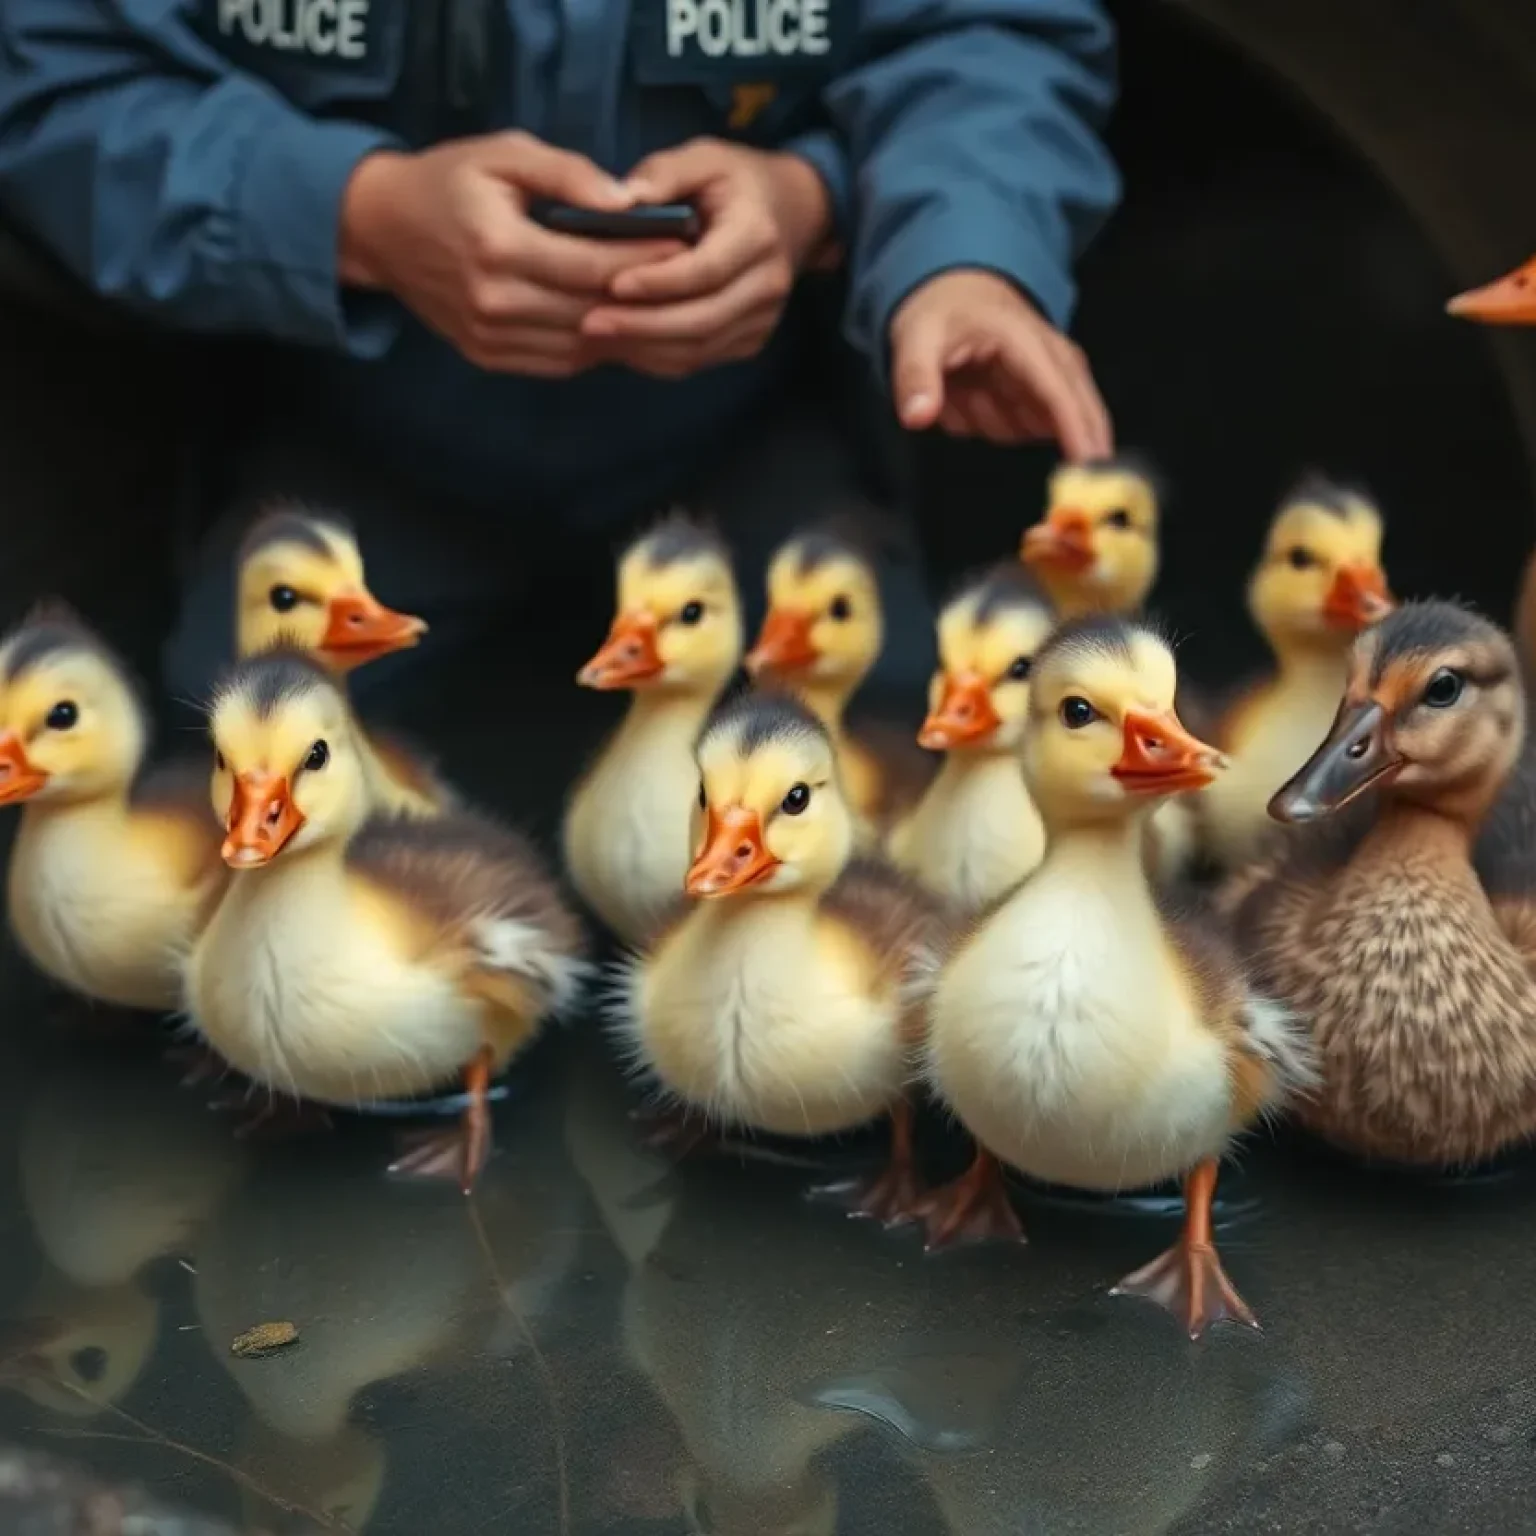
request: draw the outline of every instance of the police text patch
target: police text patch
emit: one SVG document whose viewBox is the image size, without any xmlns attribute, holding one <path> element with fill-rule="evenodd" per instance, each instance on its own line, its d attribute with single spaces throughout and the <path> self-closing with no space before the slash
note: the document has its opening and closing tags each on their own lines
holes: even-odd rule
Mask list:
<svg viewBox="0 0 1536 1536">
<path fill-rule="evenodd" d="M 856 25 L 856 8 L 852 0 L 634 0 L 634 41 L 637 78 L 647 83 L 708 85 L 743 79 L 762 81 L 801 71 L 825 72 L 847 54 Z"/>
<path fill-rule="evenodd" d="M 217 26 L 222 37 L 278 52 L 322 59 L 363 62 L 368 58 L 370 0 L 217 0 Z"/>
</svg>

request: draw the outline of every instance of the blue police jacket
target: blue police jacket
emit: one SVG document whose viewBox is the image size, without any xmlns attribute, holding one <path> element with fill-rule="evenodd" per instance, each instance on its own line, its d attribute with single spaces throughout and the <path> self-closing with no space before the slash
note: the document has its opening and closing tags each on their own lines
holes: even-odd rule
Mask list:
<svg viewBox="0 0 1536 1536">
<path fill-rule="evenodd" d="M 577 517 L 655 493 L 775 388 L 794 344 L 789 324 L 758 359 L 667 383 L 608 366 L 562 382 L 489 375 L 471 366 L 388 297 L 343 292 L 336 274 L 339 199 L 355 165 L 373 150 L 517 126 L 622 175 L 653 150 L 707 134 L 803 155 L 824 178 L 849 255 L 847 334 L 879 369 L 893 311 L 924 280 L 959 265 L 991 269 L 1012 279 L 1059 325 L 1073 308 L 1072 263 L 1114 204 L 1119 180 L 1098 133 L 1114 94 L 1114 32 L 1099 0 L 5 0 L 0 6 L 0 206 L 98 293 L 173 326 L 206 333 L 253 334 L 304 346 L 294 388 L 424 485 L 496 504 L 546 505 Z"/>
</svg>

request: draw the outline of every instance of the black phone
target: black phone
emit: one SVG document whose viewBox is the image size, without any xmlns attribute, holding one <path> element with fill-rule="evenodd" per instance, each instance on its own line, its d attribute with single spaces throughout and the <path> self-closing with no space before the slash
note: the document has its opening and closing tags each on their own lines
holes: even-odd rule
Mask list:
<svg viewBox="0 0 1536 1536">
<path fill-rule="evenodd" d="M 644 205 L 621 211 L 605 211 L 558 203 L 543 203 L 532 208 L 533 218 L 544 227 L 561 234 L 598 239 L 677 239 L 692 245 L 702 232 L 696 209 L 687 204 L 662 204 Z"/>
</svg>

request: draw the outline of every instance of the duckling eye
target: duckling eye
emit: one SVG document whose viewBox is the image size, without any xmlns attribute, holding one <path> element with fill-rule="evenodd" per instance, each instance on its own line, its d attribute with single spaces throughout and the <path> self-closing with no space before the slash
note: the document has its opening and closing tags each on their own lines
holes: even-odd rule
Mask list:
<svg viewBox="0 0 1536 1536">
<path fill-rule="evenodd" d="M 1301 546 L 1295 546 L 1287 554 L 1287 562 L 1293 569 L 1300 570 L 1306 569 L 1316 566 L 1319 562 L 1317 557 L 1309 550 Z"/>
<path fill-rule="evenodd" d="M 705 786 L 701 780 L 699 787 L 698 796 L 698 803 L 701 810 L 707 810 L 707 796 Z"/>
<path fill-rule="evenodd" d="M 273 609 L 281 613 L 289 612 L 299 604 L 299 594 L 289 586 L 279 584 L 270 589 L 269 600 Z"/>
<path fill-rule="evenodd" d="M 74 1352 L 70 1357 L 70 1365 L 77 1377 L 90 1385 L 100 1381 L 106 1373 L 108 1362 L 107 1352 L 99 1346 L 88 1346 Z"/>
<path fill-rule="evenodd" d="M 1069 729 L 1076 730 L 1087 726 L 1100 717 L 1089 701 L 1079 696 L 1069 696 L 1060 704 L 1060 717 L 1064 725 Z"/>
<path fill-rule="evenodd" d="M 1128 510 L 1122 508 L 1111 511 L 1100 520 L 1103 525 L 1119 529 L 1129 529 L 1131 525 L 1131 517 Z"/>
<path fill-rule="evenodd" d="M 216 751 L 215 757 L 216 769 L 221 772 L 226 770 L 227 764 L 222 752 Z"/>
<path fill-rule="evenodd" d="M 678 615 L 679 623 L 690 626 L 698 624 L 704 615 L 704 606 L 702 602 L 694 600 L 684 605 Z"/>
<path fill-rule="evenodd" d="M 1024 680 L 1029 677 L 1032 666 L 1032 661 L 1030 657 L 1021 655 L 1012 662 L 1006 674 L 1007 678 L 1014 680 Z"/>
<path fill-rule="evenodd" d="M 1430 707 L 1439 709 L 1448 708 L 1457 702 L 1463 691 L 1465 680 L 1462 674 L 1450 668 L 1442 668 L 1432 679 L 1423 693 L 1422 702 Z"/>
<path fill-rule="evenodd" d="M 810 798 L 810 789 L 805 783 L 796 783 L 788 792 L 782 801 L 781 808 L 788 815 L 799 815 L 807 808 Z"/>
<path fill-rule="evenodd" d="M 330 753 L 326 740 L 320 739 L 313 744 L 303 764 L 303 768 L 307 771 L 317 771 L 324 768 L 329 761 Z"/>
<path fill-rule="evenodd" d="M 835 620 L 840 622 L 848 620 L 852 615 L 852 605 L 850 599 L 844 594 L 838 594 L 833 598 L 829 607 L 829 614 Z"/>
<path fill-rule="evenodd" d="M 78 722 L 78 707 L 73 701 L 65 700 L 56 703 L 48 713 L 45 723 L 48 729 L 63 731 L 71 729 Z"/>
</svg>

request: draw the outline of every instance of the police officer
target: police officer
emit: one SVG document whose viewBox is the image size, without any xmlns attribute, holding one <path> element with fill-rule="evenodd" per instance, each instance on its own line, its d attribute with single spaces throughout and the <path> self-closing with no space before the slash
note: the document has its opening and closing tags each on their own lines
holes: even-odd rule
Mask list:
<svg viewBox="0 0 1536 1536">
<path fill-rule="evenodd" d="M 0 204 L 95 291 L 175 328 L 283 342 L 263 398 L 281 402 L 325 460 L 374 477 L 380 503 L 403 498 L 418 510 L 389 597 L 433 611 L 432 571 L 451 566 L 443 591 L 486 572 L 443 532 L 458 508 L 461 528 L 611 524 L 696 482 L 702 466 L 727 461 L 793 387 L 810 344 L 795 296 L 810 269 L 846 265 L 845 333 L 892 397 L 902 424 L 1007 442 L 1052 437 L 1073 457 L 1108 451 L 1111 428 L 1083 356 L 1063 334 L 1073 303 L 1072 263 L 1114 203 L 1118 180 L 1098 132 L 1113 95 L 1113 35 L 1099 0 L 6 0 L 0 8 Z M 698 240 L 597 239 L 551 230 L 536 215 L 546 201 L 617 212 L 652 203 L 690 202 L 703 225 Z M 303 489 L 307 471 L 256 452 L 263 476 Z M 221 571 L 228 538 L 206 562 Z"/>
</svg>

